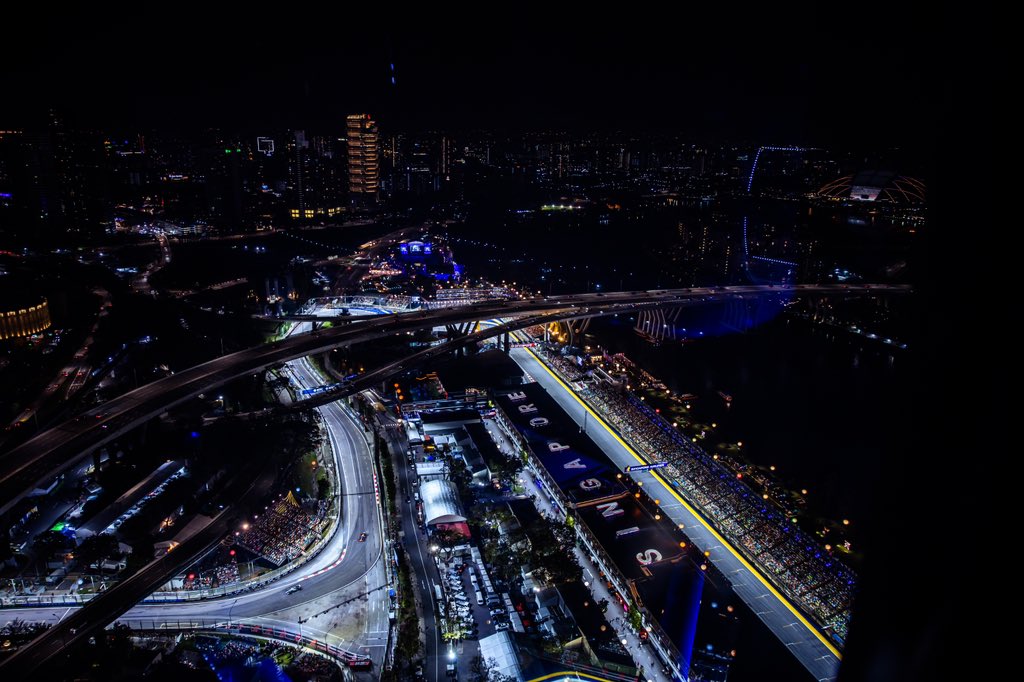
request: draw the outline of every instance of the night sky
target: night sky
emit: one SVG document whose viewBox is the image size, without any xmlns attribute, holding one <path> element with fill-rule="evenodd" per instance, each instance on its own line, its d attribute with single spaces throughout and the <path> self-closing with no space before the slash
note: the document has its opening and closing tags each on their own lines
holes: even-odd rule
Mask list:
<svg viewBox="0 0 1024 682">
<path fill-rule="evenodd" d="M 29 46 L 0 46 L 8 70 L 3 118 L 13 125 L 31 124 L 49 106 L 58 106 L 70 122 L 94 126 L 246 129 L 332 126 L 349 111 L 371 111 L 386 125 L 404 128 L 458 128 L 672 130 L 699 138 L 851 145 L 913 144 L 927 126 L 935 73 L 928 61 L 934 40 L 930 16 L 892 10 L 856 12 L 846 5 L 828 17 L 808 8 L 758 15 L 734 6 L 713 15 L 689 10 L 627 17 L 611 14 L 525 16 L 497 11 L 449 20 L 403 21 L 400 28 L 380 14 L 357 18 L 321 15 L 314 9 L 273 14 L 250 12 L 232 21 L 201 21 L 185 10 L 154 19 L 101 18 L 84 11 L 39 20 L 36 41 Z M 383 15 L 397 13 L 397 7 L 380 8 Z M 390 64 L 395 64 L 395 85 L 390 84 Z"/>
</svg>

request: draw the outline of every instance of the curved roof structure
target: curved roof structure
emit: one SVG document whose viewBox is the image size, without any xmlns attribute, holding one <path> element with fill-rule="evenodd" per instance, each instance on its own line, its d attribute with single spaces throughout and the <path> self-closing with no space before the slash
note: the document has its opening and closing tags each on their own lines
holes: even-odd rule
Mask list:
<svg viewBox="0 0 1024 682">
<path fill-rule="evenodd" d="M 466 521 L 466 517 L 461 512 L 458 491 L 454 483 L 450 481 L 441 479 L 422 482 L 419 490 L 424 510 L 424 520 L 427 525 L 432 525 L 440 523 L 457 523 Z"/>
<path fill-rule="evenodd" d="M 516 647 L 508 630 L 498 631 L 494 634 L 479 640 L 481 658 L 492 661 L 496 671 L 513 679 L 524 679 L 522 670 L 519 663 Z"/>
<path fill-rule="evenodd" d="M 855 174 L 843 176 L 825 185 L 816 193 L 820 196 L 837 199 L 847 199 L 857 201 L 884 201 L 905 204 L 924 203 L 926 199 L 926 189 L 924 183 L 916 178 L 900 175 L 891 171 L 864 170 Z"/>
</svg>

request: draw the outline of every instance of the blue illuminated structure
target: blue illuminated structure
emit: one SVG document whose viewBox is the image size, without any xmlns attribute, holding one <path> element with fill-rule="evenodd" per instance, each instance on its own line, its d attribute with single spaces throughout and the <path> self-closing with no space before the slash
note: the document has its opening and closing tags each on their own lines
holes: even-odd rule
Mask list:
<svg viewBox="0 0 1024 682">
<path fill-rule="evenodd" d="M 799 152 L 806 151 L 805 148 L 790 146 L 760 146 L 757 151 L 749 172 L 746 190 L 750 195 L 758 164 L 762 153 L 770 151 Z M 774 264 L 790 266 L 794 268 L 798 265 L 793 262 L 760 256 L 750 256 L 749 252 L 748 231 L 748 219 L 745 215 L 743 219 L 743 241 L 744 257 L 748 260 L 753 259 Z"/>
<path fill-rule="evenodd" d="M 746 190 L 748 194 L 750 193 L 760 157 L 763 152 L 768 151 L 794 151 L 798 152 L 802 151 L 806 151 L 806 149 L 798 147 L 772 146 L 763 146 L 758 148 L 748 177 L 748 182 Z"/>
<path fill-rule="evenodd" d="M 759 260 L 776 264 L 786 265 L 796 267 L 797 265 L 796 263 L 789 261 L 760 256 L 755 256 L 751 257 L 752 259 Z"/>
</svg>

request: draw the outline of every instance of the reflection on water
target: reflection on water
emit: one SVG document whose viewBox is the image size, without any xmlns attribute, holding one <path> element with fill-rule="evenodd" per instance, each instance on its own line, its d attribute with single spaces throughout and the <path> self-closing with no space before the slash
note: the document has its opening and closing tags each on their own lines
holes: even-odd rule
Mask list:
<svg viewBox="0 0 1024 682">
<path fill-rule="evenodd" d="M 898 357 L 878 343 L 783 317 L 746 332 L 699 339 L 691 343 L 653 346 L 635 334 L 627 317 L 594 324 L 594 337 L 612 352 L 624 352 L 676 392 L 697 394 L 692 410 L 699 421 L 718 423 L 719 441 L 744 441 L 746 454 L 756 465 L 775 465 L 783 479 L 798 488 L 808 488 L 811 507 L 831 518 L 864 519 L 870 511 L 871 495 L 863 495 L 885 464 L 886 445 L 904 426 L 908 412 L 906 354 Z M 734 398 L 729 404 L 719 395 L 720 391 Z"/>
</svg>

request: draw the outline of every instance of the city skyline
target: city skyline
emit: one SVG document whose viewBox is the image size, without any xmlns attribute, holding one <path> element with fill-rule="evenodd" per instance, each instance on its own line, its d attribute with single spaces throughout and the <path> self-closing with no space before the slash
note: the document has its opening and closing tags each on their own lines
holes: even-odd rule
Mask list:
<svg viewBox="0 0 1024 682">
<path fill-rule="evenodd" d="M 968 45 L 987 17 L 946 7 L 817 7 L 801 2 L 787 7 L 557 9 L 541 15 L 497 7 L 456 16 L 379 7 L 250 9 L 224 21 L 176 7 L 155 20 L 76 9 L 22 17 L 28 39 L 0 45 L 6 70 L 0 132 L 0 673 L 6 679 L 204 679 L 232 676 L 399 682 L 569 682 L 582 672 L 601 682 L 933 680 L 988 655 L 991 626 L 968 609 L 991 601 L 961 577 L 983 566 L 973 539 L 996 439 L 973 358 L 950 333 L 965 329 L 992 345 L 980 316 L 992 264 L 989 176 L 989 55 Z M 984 278 L 964 273 L 972 262 L 987 266 Z"/>
</svg>

